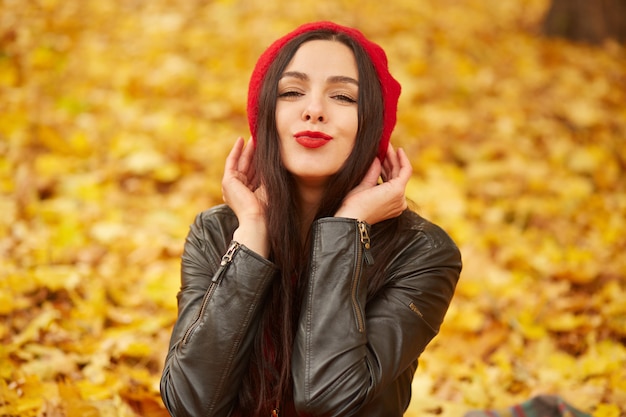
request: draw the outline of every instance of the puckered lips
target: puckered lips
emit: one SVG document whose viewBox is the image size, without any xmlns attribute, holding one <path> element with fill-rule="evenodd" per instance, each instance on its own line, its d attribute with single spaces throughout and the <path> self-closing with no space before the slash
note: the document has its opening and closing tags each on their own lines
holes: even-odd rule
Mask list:
<svg viewBox="0 0 626 417">
<path fill-rule="evenodd" d="M 306 148 L 318 148 L 328 143 L 333 137 L 322 132 L 316 131 L 302 131 L 294 134 L 295 141 Z"/>
</svg>

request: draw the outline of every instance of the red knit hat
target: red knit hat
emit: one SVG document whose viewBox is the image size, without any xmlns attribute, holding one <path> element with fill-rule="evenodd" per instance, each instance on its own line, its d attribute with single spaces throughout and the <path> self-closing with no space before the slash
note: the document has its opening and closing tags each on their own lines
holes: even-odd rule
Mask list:
<svg viewBox="0 0 626 417">
<path fill-rule="evenodd" d="M 259 93 L 266 73 L 280 50 L 291 40 L 304 33 L 320 29 L 325 29 L 345 34 L 359 43 L 367 53 L 375 68 L 382 90 L 384 106 L 384 121 L 383 130 L 379 145 L 378 156 L 382 162 L 385 158 L 391 134 L 395 126 L 396 120 L 397 105 L 401 89 L 400 84 L 393 78 L 388 69 L 388 61 L 385 53 L 380 46 L 370 41 L 358 30 L 336 24 L 332 22 L 323 21 L 305 24 L 275 41 L 260 57 L 252 73 L 249 85 L 247 109 L 249 125 L 253 141 L 256 145 L 257 122 Z"/>
</svg>

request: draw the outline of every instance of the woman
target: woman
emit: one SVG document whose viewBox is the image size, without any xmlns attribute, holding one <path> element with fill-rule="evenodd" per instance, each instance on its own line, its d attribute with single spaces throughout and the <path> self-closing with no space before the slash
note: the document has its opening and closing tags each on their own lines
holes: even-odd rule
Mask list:
<svg viewBox="0 0 626 417">
<path fill-rule="evenodd" d="M 419 355 L 438 331 L 452 297 L 461 269 L 460 252 L 445 232 L 407 208 L 404 191 L 412 171 L 405 153 L 390 146 L 389 139 L 395 123 L 400 86 L 388 71 L 385 52 L 357 31 L 327 21 L 304 25 L 272 44 L 258 60 L 249 85 L 248 112 L 253 144 L 237 140 L 226 161 L 222 187 L 225 204 L 201 213 L 191 227 L 182 261 L 182 288 L 179 294 L 179 311 L 161 381 L 162 397 L 172 416 L 401 416 L 410 402 L 410 388 Z"/>
</svg>

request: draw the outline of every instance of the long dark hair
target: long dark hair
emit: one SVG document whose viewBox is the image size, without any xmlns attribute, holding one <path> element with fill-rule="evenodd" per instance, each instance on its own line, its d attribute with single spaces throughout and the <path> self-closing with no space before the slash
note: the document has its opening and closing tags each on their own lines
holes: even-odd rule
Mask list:
<svg viewBox="0 0 626 417">
<path fill-rule="evenodd" d="M 302 43 L 314 40 L 328 40 L 342 42 L 353 51 L 357 64 L 359 80 L 358 109 L 358 129 L 354 148 L 342 167 L 328 182 L 315 218 L 333 216 L 340 206 L 347 193 L 360 183 L 377 153 L 380 139 L 383 130 L 384 110 L 381 86 L 374 67 L 365 50 L 354 40 L 346 34 L 325 29 L 321 29 L 304 33 L 288 42 L 280 51 L 268 70 L 261 87 L 259 97 L 256 158 L 256 170 L 260 181 L 266 188 L 268 205 L 266 215 L 270 247 L 270 259 L 280 268 L 281 276 L 273 284 L 262 319 L 260 330 L 256 336 L 249 371 L 243 381 L 239 394 L 239 410 L 244 415 L 267 416 L 278 400 L 291 397 L 291 362 L 292 346 L 309 259 L 309 238 L 302 239 L 295 180 L 282 164 L 275 116 L 278 82 L 286 67 Z M 368 293 L 374 294 L 382 284 L 382 278 L 371 280 L 368 284 Z"/>
</svg>

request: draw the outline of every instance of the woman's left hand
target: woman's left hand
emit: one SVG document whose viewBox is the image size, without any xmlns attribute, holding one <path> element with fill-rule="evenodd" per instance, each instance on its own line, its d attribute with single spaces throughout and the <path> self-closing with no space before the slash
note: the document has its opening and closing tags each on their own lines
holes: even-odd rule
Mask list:
<svg viewBox="0 0 626 417">
<path fill-rule="evenodd" d="M 405 192 L 406 186 L 412 174 L 412 169 L 409 159 L 400 147 L 396 152 L 390 143 L 385 160 L 382 166 L 378 158 L 374 160 L 361 183 L 350 192 L 345 198 L 335 217 L 355 218 L 373 224 L 399 216 L 407 207 Z M 378 184 L 378 179 L 381 175 L 383 180 L 382 184 Z"/>
</svg>

